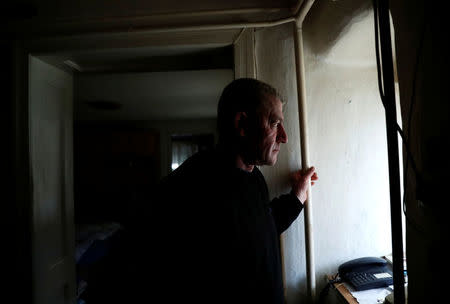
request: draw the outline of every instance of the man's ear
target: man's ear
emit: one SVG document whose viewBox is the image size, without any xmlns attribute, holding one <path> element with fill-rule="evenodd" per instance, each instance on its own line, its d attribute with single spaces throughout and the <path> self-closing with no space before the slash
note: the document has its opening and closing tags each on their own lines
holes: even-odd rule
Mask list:
<svg viewBox="0 0 450 304">
<path fill-rule="evenodd" d="M 241 136 L 245 136 L 247 132 L 248 118 L 246 113 L 244 112 L 238 112 L 235 114 L 234 125 L 235 129 L 237 133 Z"/>
</svg>

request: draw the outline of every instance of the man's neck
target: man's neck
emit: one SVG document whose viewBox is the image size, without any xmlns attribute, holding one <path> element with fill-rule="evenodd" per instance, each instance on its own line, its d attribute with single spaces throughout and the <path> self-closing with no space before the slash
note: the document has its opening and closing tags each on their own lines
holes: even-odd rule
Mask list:
<svg viewBox="0 0 450 304">
<path fill-rule="evenodd" d="M 245 163 L 244 159 L 241 154 L 235 146 L 227 144 L 219 143 L 218 146 L 218 150 L 222 152 L 226 159 L 230 161 L 230 163 L 229 164 L 248 172 L 252 172 L 254 168 L 254 165 L 250 165 Z"/>
<path fill-rule="evenodd" d="M 238 154 L 236 156 L 236 167 L 248 172 L 252 172 L 254 168 L 254 165 L 249 165 L 245 163 L 242 157 Z"/>
</svg>

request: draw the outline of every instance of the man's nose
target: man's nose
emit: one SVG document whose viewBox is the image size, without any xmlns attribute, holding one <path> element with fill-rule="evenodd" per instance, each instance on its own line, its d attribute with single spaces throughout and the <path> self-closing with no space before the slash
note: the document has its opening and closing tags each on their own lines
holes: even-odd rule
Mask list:
<svg viewBox="0 0 450 304">
<path fill-rule="evenodd" d="M 277 136 L 278 142 L 285 143 L 289 142 L 288 141 L 288 137 L 285 131 L 284 126 L 280 124 L 280 126 L 278 130 L 278 134 Z"/>
</svg>

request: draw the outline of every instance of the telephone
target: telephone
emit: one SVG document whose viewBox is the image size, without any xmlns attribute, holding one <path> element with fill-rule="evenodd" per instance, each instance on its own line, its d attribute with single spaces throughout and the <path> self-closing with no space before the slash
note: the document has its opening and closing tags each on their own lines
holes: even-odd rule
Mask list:
<svg viewBox="0 0 450 304">
<path fill-rule="evenodd" d="M 389 286 L 393 284 L 392 271 L 388 268 L 387 261 L 384 259 L 376 257 L 363 257 L 346 262 L 339 266 L 338 272 L 341 279 L 350 283 L 358 291 Z"/>
</svg>

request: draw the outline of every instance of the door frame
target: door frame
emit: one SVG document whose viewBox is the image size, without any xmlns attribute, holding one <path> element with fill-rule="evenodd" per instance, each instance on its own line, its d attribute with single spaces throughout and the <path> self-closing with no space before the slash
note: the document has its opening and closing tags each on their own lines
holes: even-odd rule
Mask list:
<svg viewBox="0 0 450 304">
<path fill-rule="evenodd" d="M 239 28 L 210 31 L 196 31 L 186 32 L 181 35 L 177 33 L 167 33 L 163 36 L 159 33 L 144 33 L 138 32 L 125 34 L 117 32 L 95 34 L 74 35 L 34 38 L 17 38 L 8 42 L 8 50 L 11 57 L 12 67 L 8 75 L 12 81 L 9 89 L 11 93 L 10 103 L 12 112 L 11 141 L 11 149 L 8 158 L 11 163 L 13 189 L 9 192 L 13 195 L 11 207 L 10 227 L 14 227 L 13 239 L 14 243 L 11 258 L 15 261 L 11 265 L 11 270 L 16 298 L 19 302 L 28 303 L 33 303 L 32 227 L 33 191 L 31 171 L 29 127 L 29 101 L 28 96 L 29 88 L 29 55 L 38 57 L 44 55 L 68 55 L 75 52 L 97 49 L 110 49 L 148 47 L 159 47 L 183 45 L 191 45 L 220 46 L 233 45 L 240 32 Z M 67 71 L 67 67 L 59 66 L 57 67 Z M 10 178 L 7 171 L 4 175 Z"/>
<path fill-rule="evenodd" d="M 30 170 L 29 135 L 28 92 L 28 51 L 20 41 L 12 41 L 9 46 L 11 58 L 12 66 L 9 76 L 11 80 L 11 89 L 12 129 L 11 161 L 13 173 L 12 178 L 13 187 L 12 191 L 13 201 L 12 207 L 13 213 L 10 218 L 13 224 L 15 240 L 12 254 L 13 262 L 13 282 L 18 282 L 12 286 L 18 302 L 27 303 L 32 303 L 33 296 L 32 267 L 32 188 Z"/>
</svg>

